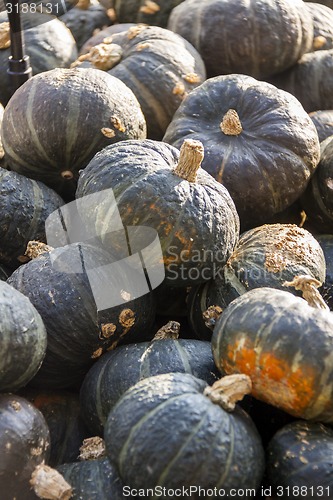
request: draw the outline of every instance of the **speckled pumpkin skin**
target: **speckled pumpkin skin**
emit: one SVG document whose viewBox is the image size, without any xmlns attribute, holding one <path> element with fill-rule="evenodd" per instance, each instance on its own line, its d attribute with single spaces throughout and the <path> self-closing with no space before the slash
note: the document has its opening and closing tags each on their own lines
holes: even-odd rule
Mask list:
<svg viewBox="0 0 333 500">
<path fill-rule="evenodd" d="M 159 141 L 144 140 L 146 141 L 129 141 L 106 148 L 94 157 L 79 179 L 76 198 L 96 193 L 108 188 L 112 188 L 120 215 L 124 226 L 150 226 L 158 232 L 163 254 L 167 281 L 170 286 L 183 286 L 197 282 L 207 281 L 213 277 L 215 268 L 223 266 L 231 254 L 238 240 L 239 230 L 239 219 L 233 202 L 226 188 L 217 182 L 200 167 L 196 182 L 189 182 L 172 173 L 179 159 L 179 150 Z M 113 209 L 112 204 L 105 203 L 92 212 L 87 211 L 82 214 L 88 227 L 94 227 L 97 234 L 101 234 L 102 242 L 109 250 L 116 248 L 115 237 L 105 226 L 105 220 L 109 220 Z"/>
<path fill-rule="evenodd" d="M 305 300 L 283 291 L 269 288 L 259 288 L 250 291 L 233 301 L 222 314 L 216 324 L 212 339 L 212 348 L 216 366 L 227 373 L 244 373 L 250 376 L 253 386 L 252 395 L 297 417 L 325 422 L 333 422 L 332 397 L 333 393 L 332 359 L 333 337 L 333 316 L 328 312 L 310 307 Z"/>
</svg>

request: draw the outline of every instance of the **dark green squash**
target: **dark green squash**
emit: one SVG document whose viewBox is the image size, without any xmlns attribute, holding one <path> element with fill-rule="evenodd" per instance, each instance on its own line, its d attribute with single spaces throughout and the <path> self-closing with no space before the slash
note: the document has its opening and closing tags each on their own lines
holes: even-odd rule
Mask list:
<svg viewBox="0 0 333 500">
<path fill-rule="evenodd" d="M 169 30 L 154 26 L 134 25 L 127 30 L 115 33 L 104 39 L 104 43 L 92 47 L 88 53 L 80 56 L 76 64 L 83 67 L 92 67 L 104 70 L 123 81 L 134 93 L 140 104 L 147 123 L 147 135 L 149 139 L 161 140 L 176 110 L 186 95 L 206 79 L 205 67 L 201 57 L 195 48 L 183 38 Z"/>
<path fill-rule="evenodd" d="M 77 200 L 87 195 L 97 193 L 104 189 L 112 188 L 120 215 L 124 226 L 138 226 L 137 233 L 140 237 L 140 226 L 148 226 L 158 232 L 163 255 L 167 283 L 171 286 L 183 286 L 206 281 L 210 279 L 216 267 L 224 265 L 238 240 L 238 216 L 233 202 L 226 188 L 216 181 L 200 167 L 203 155 L 202 144 L 198 141 L 185 141 L 180 153 L 177 149 L 162 142 L 147 140 L 143 141 L 130 141 L 109 146 L 95 156 L 80 177 L 76 196 Z M 96 234 L 101 234 L 102 243 L 113 253 L 117 251 L 117 241 L 111 227 L 106 227 L 105 220 L 113 206 L 111 202 L 102 205 L 98 210 L 82 211 L 86 226 L 93 228 Z"/>
<path fill-rule="evenodd" d="M 309 115 L 316 127 L 320 143 L 322 142 L 330 136 L 333 135 L 333 110 L 320 110 L 309 113 Z"/>
<path fill-rule="evenodd" d="M 33 75 L 34 75 L 57 68 L 69 68 L 77 57 L 78 52 L 74 37 L 69 29 L 58 19 L 53 16 L 46 14 L 28 12 L 21 15 L 24 30 L 25 50 L 29 57 Z M 0 100 L 4 106 L 11 97 L 10 79 L 7 73 L 8 63 L 8 58 L 11 54 L 10 47 L 5 48 L 0 46 Z M 6 12 L 0 12 L 0 26 L 5 26 L 4 23 L 8 23 L 8 17 Z M 9 42 L 9 30 L 6 38 Z M 58 2 L 60 9 L 63 4 Z M 2 44 L 7 41 L 2 38 Z"/>
<path fill-rule="evenodd" d="M 91 37 L 84 43 L 79 52 L 80 56 L 89 52 L 91 48 L 104 42 L 104 39 L 109 37 L 116 33 L 123 31 L 128 31 L 128 29 L 132 27 L 137 23 L 117 23 L 100 30 Z"/>
<path fill-rule="evenodd" d="M 73 490 L 71 500 L 123 500 L 123 485 L 114 467 L 106 457 L 101 459 L 91 460 L 73 463 L 68 463 L 58 466 L 57 469 L 71 486 Z"/>
<path fill-rule="evenodd" d="M 117 22 L 122 23 L 142 23 L 162 27 L 166 28 L 171 11 L 184 0 L 114 0 L 113 7 L 115 11 Z"/>
<path fill-rule="evenodd" d="M 264 466 L 264 453 L 258 432 L 250 418 L 239 406 L 225 411 L 218 403 L 222 398 L 214 397 L 214 386 L 210 387 L 203 381 L 189 374 L 172 373 L 148 378 L 140 382 L 126 392 L 109 415 L 105 429 L 105 441 L 107 453 L 112 462 L 116 464 L 120 476 L 124 483 L 132 488 L 144 488 L 165 487 L 170 489 L 195 487 L 224 489 L 229 493 L 231 488 L 258 488 L 261 482 Z M 198 491 L 192 491 L 190 498 L 198 498 Z M 231 383 L 226 377 L 217 382 Z M 162 498 L 170 498 L 166 495 Z"/>
<path fill-rule="evenodd" d="M 26 3 L 30 6 L 27 10 L 35 15 L 35 9 L 37 13 L 41 12 L 46 14 L 53 15 L 58 17 L 64 14 L 73 8 L 78 2 L 78 0 L 61 0 L 61 2 L 58 0 L 28 0 L 24 3 Z M 24 19 L 26 14 L 24 13 L 26 8 L 21 8 L 21 15 Z"/>
<path fill-rule="evenodd" d="M 325 280 L 319 290 L 331 310 L 333 310 L 333 235 L 329 234 L 321 234 L 315 236 L 320 245 L 323 251 L 325 259 L 326 265 L 326 273 Z"/>
<path fill-rule="evenodd" d="M 39 369 L 45 355 L 47 338 L 46 337 L 46 330 L 41 317 L 28 298 L 8 284 L 0 280 L 0 391 L 3 392 L 15 391 L 24 386 L 32 379 Z"/>
<path fill-rule="evenodd" d="M 15 172 L 0 168 L 0 263 L 4 264 L 11 269 L 15 269 L 23 262 L 27 260 L 24 256 L 28 242 L 31 240 L 46 241 L 45 228 L 45 224 L 47 217 L 65 203 L 57 193 L 42 183 L 28 178 Z"/>
<path fill-rule="evenodd" d="M 233 299 L 254 288 L 263 287 L 268 287 L 285 290 L 285 282 L 291 282 L 295 276 L 307 275 L 324 284 L 326 267 L 324 254 L 321 247 L 309 231 L 292 224 L 268 224 L 248 231 L 241 235 L 239 242 L 224 268 L 214 280 L 191 290 L 188 300 L 189 308 L 188 316 L 191 327 L 199 338 L 210 339 L 215 322 L 219 314 Z M 287 290 L 299 296 L 299 291 L 291 287 Z M 209 307 L 211 311 L 202 316 Z"/>
<path fill-rule="evenodd" d="M 210 343 L 193 339 L 184 339 L 178 338 L 179 323 L 171 321 L 157 333 L 155 338 L 150 342 L 143 342 L 119 347 L 113 351 L 102 356 L 88 372 L 81 387 L 80 396 L 83 417 L 87 425 L 93 434 L 103 435 L 103 429 L 109 413 L 126 390 L 141 380 L 158 374 L 176 372 L 189 373 L 205 381 L 210 384 L 219 378 L 212 356 Z"/>
<path fill-rule="evenodd" d="M 289 69 L 271 78 L 270 83 L 294 95 L 308 113 L 319 110 L 328 110 L 333 109 L 333 82 L 331 77 L 333 69 L 333 48 L 326 50 L 320 50 L 306 54 L 293 66 Z"/>
<path fill-rule="evenodd" d="M 229 304 L 216 322 L 212 339 L 212 347 L 215 362 L 218 368 L 228 374 L 239 373 L 247 374 L 252 380 L 252 396 L 279 408 L 295 417 L 333 423 L 333 410 L 332 406 L 333 388 L 332 356 L 333 340 L 333 316 L 330 311 L 317 309 L 311 306 L 304 300 L 286 291 L 269 288 L 258 288 L 249 291 Z"/>
<path fill-rule="evenodd" d="M 50 455 L 47 463 L 52 467 L 69 462 L 76 462 L 79 458 L 80 450 L 83 440 L 91 436 L 80 415 L 80 408 L 79 397 L 77 393 L 66 391 L 45 391 L 29 388 L 25 388 L 19 394 L 24 397 L 32 403 L 43 415 L 50 431 Z"/>
<path fill-rule="evenodd" d="M 301 0 L 274 0 L 276 1 L 265 0 L 253 2 L 222 0 L 187 0 L 173 9 L 168 22 L 168 28 L 178 33 L 194 45 L 201 55 L 205 63 L 208 77 L 233 73 L 246 74 L 261 79 L 280 72 L 296 63 L 303 54 L 311 49 L 313 37 L 313 24 L 311 16 Z"/>
<path fill-rule="evenodd" d="M 320 50 L 325 50 L 333 48 L 333 10 L 326 6 L 319 3 L 313 2 L 307 2 L 306 7 L 312 16 L 314 28 L 313 51 Z"/>
<path fill-rule="evenodd" d="M 124 302 L 119 295 L 119 306 L 103 310 L 98 309 L 88 276 L 88 270 L 94 270 L 97 281 L 103 283 L 106 266 L 111 263 L 109 254 L 94 245 L 80 243 L 75 243 L 64 247 L 60 247 L 43 254 L 17 269 L 8 280 L 9 283 L 27 296 L 42 316 L 47 331 L 48 339 L 46 355 L 40 370 L 31 382 L 33 386 L 45 389 L 57 389 L 76 386 L 80 383 L 93 362 L 108 349 L 112 349 L 128 335 L 131 340 L 151 331 L 155 315 L 154 301 L 151 293 Z M 121 280 L 123 291 L 127 290 L 129 277 L 136 276 L 134 272 L 126 274 L 123 266 L 121 276 L 108 276 L 110 288 L 114 280 Z M 81 258 L 84 264 L 82 268 Z"/>
<path fill-rule="evenodd" d="M 201 166 L 226 187 L 234 201 L 240 217 L 242 231 L 266 222 L 274 215 L 285 209 L 297 200 L 304 190 L 319 161 L 319 141 L 315 126 L 298 101 L 292 96 L 265 82 L 259 81 L 247 76 L 234 74 L 209 79 L 191 92 L 184 100 L 176 112 L 162 140 L 179 148 L 185 138 L 201 140 L 205 149 L 205 157 Z"/>
<path fill-rule="evenodd" d="M 34 493 L 29 483 L 32 474 L 35 468 L 44 461 L 48 461 L 49 448 L 50 444 L 48 427 L 42 414 L 29 402 L 25 399 L 19 396 L 10 394 L 0 394 L 0 459 L 1 495 L 4 500 L 37 500 L 37 496 Z"/>
<path fill-rule="evenodd" d="M 70 69 L 57 68 L 34 76 L 19 88 L 5 109 L 2 126 L 2 142 L 9 168 L 32 178 L 43 181 L 67 199 L 73 198 L 80 169 L 84 168 L 97 151 L 110 144 L 128 139 L 143 139 L 146 135 L 146 124 L 140 107 L 132 91 L 120 80 L 99 70 L 78 68 Z"/>
<path fill-rule="evenodd" d="M 328 499 L 332 498 L 333 482 L 332 466 L 333 446 L 333 429 L 322 424 L 307 422 L 299 420 L 285 426 L 276 433 L 268 445 L 267 452 L 266 483 L 271 489 L 273 498 L 289 499 L 301 496 L 306 499 L 315 498 L 323 498 Z"/>
<path fill-rule="evenodd" d="M 326 233 L 332 233 L 333 229 L 333 184 L 332 180 L 333 172 L 333 137 L 329 136 L 326 140 L 321 143 L 321 150 L 320 161 L 317 169 L 300 201 L 304 209 L 309 220 L 319 232 Z"/>
</svg>

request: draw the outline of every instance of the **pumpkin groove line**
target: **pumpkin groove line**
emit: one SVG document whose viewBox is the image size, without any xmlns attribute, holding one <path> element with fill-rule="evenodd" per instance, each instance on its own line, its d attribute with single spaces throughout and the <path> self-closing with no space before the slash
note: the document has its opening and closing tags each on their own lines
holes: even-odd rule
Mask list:
<svg viewBox="0 0 333 500">
<path fill-rule="evenodd" d="M 180 357 L 184 367 L 186 373 L 192 373 L 191 365 L 190 365 L 187 353 L 185 349 L 183 347 L 180 342 L 176 341 L 175 344 Z"/>
<path fill-rule="evenodd" d="M 68 98 L 68 116 L 66 130 L 65 160 L 65 167 L 72 167 L 71 163 L 77 164 L 77 162 L 73 162 L 73 158 L 76 158 L 70 154 L 75 144 L 79 130 L 80 130 L 80 124 L 78 123 L 80 115 L 80 108 L 76 102 L 77 100 L 75 92 L 70 92 Z M 85 155 L 88 153 L 85 151 Z"/>
<path fill-rule="evenodd" d="M 31 219 L 30 230 L 27 234 L 26 238 L 28 242 L 33 239 L 37 229 L 39 221 L 43 219 L 41 216 L 44 205 L 44 199 L 43 192 L 35 182 L 32 181 L 30 182 L 33 193 L 33 207 L 34 211 Z"/>
<path fill-rule="evenodd" d="M 158 413 L 161 409 L 163 410 L 168 404 L 173 402 L 178 399 L 185 398 L 187 397 L 188 393 L 182 393 L 184 394 L 179 394 L 175 396 L 171 396 L 167 399 L 152 409 L 152 410 L 145 414 L 139 420 L 131 429 L 126 440 L 123 445 L 121 450 L 119 454 L 119 467 L 120 475 L 124 477 L 124 466 L 126 469 L 126 462 L 124 463 L 127 457 L 126 456 L 127 451 L 130 446 L 133 435 L 135 436 L 136 430 L 153 416 Z M 127 397 L 125 395 L 124 399 Z M 193 394 L 192 392 L 189 394 Z"/>
<path fill-rule="evenodd" d="M 104 373 L 108 366 L 108 363 L 105 363 L 102 369 L 101 369 L 95 385 L 95 400 L 97 416 L 98 416 L 100 422 L 103 422 L 105 418 L 104 414 L 102 401 L 101 399 L 101 395 L 100 384 L 102 379 L 104 375 Z"/>
<path fill-rule="evenodd" d="M 225 464 L 225 468 L 224 472 L 221 476 L 217 484 L 216 483 L 216 487 L 218 490 L 220 486 L 223 485 L 225 480 L 229 473 L 233 455 L 234 449 L 234 439 L 235 441 L 234 429 L 232 425 L 230 425 L 230 432 L 229 436 L 230 442 L 230 448 L 228 456 Z"/>
<path fill-rule="evenodd" d="M 181 456 L 182 451 L 188 446 L 191 441 L 195 436 L 197 432 L 203 425 L 209 412 L 209 404 L 204 414 L 200 420 L 189 435 L 187 436 L 185 440 L 181 445 L 176 454 L 169 462 L 167 466 L 162 473 L 156 482 L 156 485 L 160 485 L 163 486 L 169 472 L 169 471 Z M 156 498 L 158 497 L 154 497 L 154 499 Z"/>
</svg>

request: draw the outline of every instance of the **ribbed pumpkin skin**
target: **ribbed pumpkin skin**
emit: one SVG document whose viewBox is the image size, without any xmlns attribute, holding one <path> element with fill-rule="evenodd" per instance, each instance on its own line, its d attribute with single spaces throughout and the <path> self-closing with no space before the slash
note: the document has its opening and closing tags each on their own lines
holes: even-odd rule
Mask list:
<svg viewBox="0 0 333 500">
<path fill-rule="evenodd" d="M 80 396 L 83 417 L 91 432 L 102 435 L 105 423 L 109 413 L 126 390 L 133 386 L 142 379 L 161 374 L 178 372 L 183 373 L 189 373 L 211 384 L 219 377 L 212 356 L 210 343 L 192 339 L 180 339 L 176 340 L 164 339 L 118 347 L 112 352 L 105 354 L 88 372 L 81 387 Z"/>
<path fill-rule="evenodd" d="M 210 339 L 213 332 L 205 324 L 202 314 L 209 306 L 218 306 L 223 309 L 233 300 L 244 293 L 254 288 L 267 287 L 289 291 L 297 296 L 301 294 L 292 287 L 285 288 L 284 282 L 291 282 L 295 276 L 308 275 L 324 283 L 326 269 L 324 253 L 320 245 L 310 232 L 293 224 L 266 224 L 243 233 L 233 253 L 217 279 L 191 290 L 188 301 L 189 309 L 188 315 L 191 327 L 199 338 Z"/>
<path fill-rule="evenodd" d="M 87 244 L 76 243 L 44 254 L 17 269 L 8 280 L 9 284 L 28 296 L 42 317 L 47 331 L 48 339 L 46 355 L 40 370 L 31 382 L 35 387 L 51 389 L 57 389 L 75 386 L 80 383 L 95 359 L 109 348 L 113 348 L 127 335 L 139 335 L 141 331 L 151 331 L 154 318 L 154 303 L 149 293 L 120 306 L 98 312 L 86 272 L 72 272 L 77 269 L 80 252 L 84 257 L 86 269 L 94 269 L 98 274 L 97 268 L 110 262 L 108 254 L 99 249 Z M 111 335 L 103 331 L 100 324 L 100 313 L 104 322 L 112 325 L 113 331 Z M 123 320 L 129 310 L 133 321 L 129 328 Z M 51 263 L 57 256 L 61 256 L 61 268 Z M 124 276 L 124 290 L 126 290 L 126 277 Z"/>
<path fill-rule="evenodd" d="M 320 143 L 322 142 L 330 136 L 333 135 L 333 110 L 320 110 L 309 113 L 309 115 L 316 127 Z"/>
<path fill-rule="evenodd" d="M 230 255 L 238 239 L 239 219 L 233 202 L 227 190 L 203 170 L 199 169 L 196 182 L 189 182 L 172 173 L 179 159 L 179 150 L 162 142 L 147 140 L 145 141 L 129 141 L 106 148 L 95 156 L 79 179 L 76 199 L 112 187 L 124 226 L 150 226 L 158 232 L 164 259 L 167 281 L 170 286 L 182 286 L 211 279 L 215 266 L 222 266 Z M 104 221 L 107 214 L 113 207 L 106 204 L 92 214 L 87 211 L 84 215 L 87 226 L 95 228 L 97 234 L 101 234 L 103 243 L 106 248 L 114 248 L 114 236 L 106 230 Z M 210 257 L 208 262 L 204 252 L 208 252 Z"/>
<path fill-rule="evenodd" d="M 24 29 L 25 51 L 29 57 L 33 75 L 34 75 L 57 68 L 69 68 L 77 57 L 78 52 L 74 37 L 69 29 L 58 19 L 46 14 L 35 13 L 31 14 L 22 14 L 22 25 Z M 7 73 L 8 63 L 8 58 L 11 54 L 10 48 L 0 49 L 0 101 L 5 105 L 11 97 L 10 81 Z M 8 15 L 4 12 L 0 12 L 0 25 L 4 22 L 8 22 Z M 60 9 L 62 4 L 58 3 Z M 31 2 L 36 4 L 38 2 Z"/>
<path fill-rule="evenodd" d="M 220 370 L 224 370 L 227 374 L 236 373 L 246 373 L 253 381 L 252 395 L 299 418 L 318 420 L 324 422 L 333 422 L 332 400 L 333 394 L 333 383 L 331 358 L 333 343 L 333 316 L 328 312 L 311 307 L 302 299 L 284 291 L 267 288 L 259 288 L 250 291 L 233 301 L 224 311 L 216 323 L 212 339 L 212 346 L 215 363 Z"/>
<path fill-rule="evenodd" d="M 28 178 L 15 172 L 10 171 L 0 168 L 0 262 L 12 268 L 16 268 L 21 264 L 21 259 L 24 255 L 28 242 L 34 240 L 46 242 L 45 229 L 45 222 L 48 216 L 57 209 L 64 204 L 62 198 L 54 191 L 42 183 Z"/>
<path fill-rule="evenodd" d="M 23 398 L 16 395 L 8 394 L 0 394 L 0 471 L 2 494 L 2 498 L 7 500 L 38 500 L 30 486 L 29 481 L 36 466 L 48 460 L 49 448 L 49 431 L 44 418 L 40 412 L 29 402 Z"/>
<path fill-rule="evenodd" d="M 326 6 L 319 3 L 312 2 L 308 2 L 306 6 L 309 10 L 310 13 L 313 20 L 314 28 L 313 51 L 320 50 L 325 50 L 333 48 L 333 10 Z"/>
<path fill-rule="evenodd" d="M 63 476 L 73 489 L 73 494 L 70 500 L 123 500 L 123 485 L 114 467 L 106 457 L 102 459 L 90 460 L 73 463 L 68 463 L 58 466 L 57 469 Z"/>
<path fill-rule="evenodd" d="M 310 222 L 321 232 L 331 233 L 333 230 L 333 187 L 332 183 L 333 169 L 333 138 L 329 137 L 321 143 L 321 153 L 320 160 L 318 167 L 305 192 L 301 199 L 301 203 L 306 212 Z"/>
<path fill-rule="evenodd" d="M 46 347 L 46 330 L 41 317 L 28 298 L 5 282 L 0 280 L 0 392 L 6 392 L 15 391 L 29 382 L 39 369 L 45 355 Z"/>
<path fill-rule="evenodd" d="M 244 230 L 266 222 L 275 214 L 287 208 L 302 194 L 319 160 L 320 154 L 318 136 L 314 125 L 308 115 L 294 97 L 265 82 L 258 81 L 248 76 L 236 74 L 211 78 L 192 91 L 184 100 L 176 112 L 162 140 L 179 148 L 185 138 L 198 139 L 204 144 L 205 156 L 202 165 L 213 177 L 226 186 L 234 201 Z M 221 123 L 230 109 L 237 112 L 243 130 L 237 135 L 228 135 L 221 130 Z"/>
<path fill-rule="evenodd" d="M 112 43 L 121 48 L 121 59 L 107 72 L 122 81 L 133 91 L 140 104 L 147 123 L 147 137 L 156 140 L 161 140 L 175 112 L 187 94 L 205 80 L 206 72 L 203 60 L 195 48 L 183 38 L 169 30 L 153 26 L 135 25 L 127 30 L 111 35 Z M 91 59 L 81 62 L 83 66 L 102 68 L 98 62 L 94 62 L 95 54 Z"/>
<path fill-rule="evenodd" d="M 291 68 L 271 78 L 270 82 L 274 85 L 290 93 L 296 97 L 308 113 L 319 110 L 329 110 L 333 109 L 333 81 L 331 77 L 333 69 L 333 49 L 321 50 L 306 54 Z"/>
<path fill-rule="evenodd" d="M 129 88 L 119 80 L 99 70 L 78 68 L 70 69 L 57 68 L 34 76 L 21 86 L 5 108 L 2 127 L 2 141 L 8 164 L 11 169 L 30 177 L 44 182 L 68 199 L 73 199 L 79 170 L 84 168 L 97 151 L 110 144 L 128 139 L 143 139 L 146 135 L 145 121 L 140 107 L 135 97 Z M 114 131 L 114 136 L 109 138 L 104 134 L 111 135 Z"/>
<path fill-rule="evenodd" d="M 332 465 L 333 445 L 333 430 L 321 424 L 302 421 L 297 421 L 287 425 L 278 431 L 269 443 L 267 450 L 267 463 L 266 472 L 268 485 L 272 487 L 273 498 L 288 499 L 287 489 L 289 485 L 289 493 L 294 491 L 296 497 L 297 489 L 292 486 L 303 487 L 303 492 L 307 490 L 307 494 L 303 498 L 331 498 L 333 485 Z M 284 488 L 276 489 L 279 485 Z M 273 494 L 279 493 L 278 497 Z M 281 495 L 282 490 L 285 494 Z"/>
<path fill-rule="evenodd" d="M 174 9 L 170 16 L 168 24 L 169 29 L 178 33 L 194 45 L 203 58 L 206 66 L 208 77 L 224 74 L 236 73 L 245 74 L 261 79 L 280 72 L 296 63 L 303 54 L 311 49 L 313 36 L 313 26 L 311 17 L 301 0 L 264 0 L 253 2 L 242 0 L 235 2 L 228 0 L 186 0 Z"/>
<path fill-rule="evenodd" d="M 114 0 L 114 8 L 116 15 L 117 22 L 122 23 L 142 23 L 166 28 L 171 11 L 184 0 L 155 0 L 152 2 L 147 2 L 147 0 Z"/>
<path fill-rule="evenodd" d="M 42 391 L 30 388 L 21 390 L 20 395 L 29 400 L 43 415 L 50 431 L 50 456 L 47 464 L 52 467 L 65 463 L 77 461 L 80 453 L 80 448 L 82 444 L 83 440 L 91 436 L 80 415 L 80 407 L 78 394 L 66 391 Z"/>
<path fill-rule="evenodd" d="M 150 488 L 156 486 L 171 488 L 198 486 L 205 488 L 213 488 L 217 486 L 227 489 L 232 488 L 257 488 L 261 480 L 264 464 L 262 444 L 253 422 L 241 408 L 236 408 L 234 412 L 228 413 L 202 394 L 207 383 L 188 374 L 175 373 L 160 375 L 143 380 L 127 391 L 109 415 L 105 429 L 105 440 L 107 453 L 112 462 L 116 464 L 119 474 L 125 484 L 135 488 Z M 198 498 L 194 495 L 190 498 Z"/>
</svg>

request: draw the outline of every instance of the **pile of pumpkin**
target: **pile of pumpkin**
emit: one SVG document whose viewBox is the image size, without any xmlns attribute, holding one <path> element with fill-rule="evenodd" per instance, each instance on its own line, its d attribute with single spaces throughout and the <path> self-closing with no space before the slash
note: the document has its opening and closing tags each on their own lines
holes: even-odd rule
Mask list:
<svg viewBox="0 0 333 500">
<path fill-rule="evenodd" d="M 236 497 L 288 498 L 292 496 L 332 498 L 333 494 L 333 269 L 333 81 L 330 75 L 333 56 L 333 2 L 305 3 L 301 0 L 235 2 L 231 0 L 104 0 L 102 4 L 62 3 L 68 11 L 45 12 L 51 2 L 41 1 L 42 12 L 28 14 L 24 19 L 34 75 L 11 96 L 5 67 L 10 49 L 6 13 L 0 13 L 0 101 L 4 106 L 0 114 L 0 481 L 3 499 L 120 499 L 147 495 L 169 499 L 179 490 L 185 498 Z"/>
</svg>

